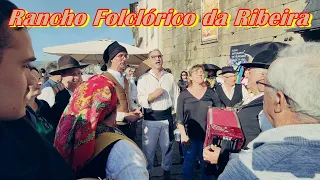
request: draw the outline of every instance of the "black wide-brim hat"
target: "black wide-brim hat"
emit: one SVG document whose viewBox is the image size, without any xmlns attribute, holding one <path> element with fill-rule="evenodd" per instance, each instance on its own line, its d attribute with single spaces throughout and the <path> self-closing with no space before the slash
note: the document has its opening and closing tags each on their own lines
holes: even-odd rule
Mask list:
<svg viewBox="0 0 320 180">
<path fill-rule="evenodd" d="M 82 69 L 88 66 L 89 64 L 84 65 L 80 65 L 80 63 L 72 57 L 68 55 L 63 55 L 65 56 L 60 57 L 58 61 L 58 70 L 50 72 L 49 74 L 52 75 L 60 75 L 62 71 L 68 70 L 76 68 L 78 68 Z"/>
<path fill-rule="evenodd" d="M 207 71 L 216 71 L 221 70 L 221 68 L 214 64 L 203 64 L 203 66 L 206 72 Z"/>
<path fill-rule="evenodd" d="M 275 52 L 272 50 L 264 50 L 256 55 L 253 59 L 251 63 L 243 63 L 240 65 L 246 68 L 259 68 L 268 69 L 271 63 L 277 58 L 277 53 L 279 52 Z"/>
<path fill-rule="evenodd" d="M 229 73 L 234 73 L 234 74 L 238 72 L 234 70 L 232 66 L 226 66 L 221 68 L 221 73 L 218 74 L 221 75 Z"/>
</svg>

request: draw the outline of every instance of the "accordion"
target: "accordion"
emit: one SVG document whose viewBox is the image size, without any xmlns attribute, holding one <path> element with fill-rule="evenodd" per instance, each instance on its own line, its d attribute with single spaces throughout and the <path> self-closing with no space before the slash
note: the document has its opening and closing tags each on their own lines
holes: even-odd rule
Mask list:
<svg viewBox="0 0 320 180">
<path fill-rule="evenodd" d="M 207 119 L 206 136 L 204 144 L 205 147 L 212 144 L 217 146 L 223 148 L 224 145 L 228 145 L 228 150 L 229 148 L 232 152 L 233 151 L 241 150 L 242 147 L 244 142 L 244 138 L 238 118 L 235 112 L 231 110 L 221 109 L 210 107 L 209 107 L 207 115 Z"/>
</svg>

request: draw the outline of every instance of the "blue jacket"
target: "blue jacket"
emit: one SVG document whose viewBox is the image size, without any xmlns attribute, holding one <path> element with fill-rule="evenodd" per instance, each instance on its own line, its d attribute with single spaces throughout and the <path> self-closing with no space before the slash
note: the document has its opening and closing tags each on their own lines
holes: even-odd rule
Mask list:
<svg viewBox="0 0 320 180">
<path fill-rule="evenodd" d="M 298 125 L 291 125 L 274 128 L 266 131 L 262 133 L 248 145 L 249 150 L 244 150 L 232 157 L 231 158 L 222 174 L 219 176 L 219 180 L 265 179 L 267 180 L 276 179 L 280 179 L 289 180 L 301 178 L 306 179 L 320 179 L 320 124 L 302 124 Z"/>
</svg>

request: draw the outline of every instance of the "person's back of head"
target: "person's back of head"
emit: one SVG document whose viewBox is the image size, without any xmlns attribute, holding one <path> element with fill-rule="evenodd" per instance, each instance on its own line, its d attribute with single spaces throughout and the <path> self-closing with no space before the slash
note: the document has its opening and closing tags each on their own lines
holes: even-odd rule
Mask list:
<svg viewBox="0 0 320 180">
<path fill-rule="evenodd" d="M 276 92 L 276 90 L 283 92 L 286 101 L 290 110 L 291 111 L 296 114 L 297 121 L 301 123 L 309 123 L 307 122 L 317 120 L 320 124 L 320 99 L 317 97 L 320 97 L 320 62 L 319 57 L 320 47 L 320 43 L 309 42 L 287 48 L 280 53 L 276 61 L 272 63 L 268 71 L 267 78 L 267 82 L 274 88 L 269 88 L 268 92 L 273 99 L 281 101 L 281 97 Z M 291 124 L 295 124 L 297 123 L 292 121 Z M 286 117 L 288 121 L 290 118 Z"/>
</svg>

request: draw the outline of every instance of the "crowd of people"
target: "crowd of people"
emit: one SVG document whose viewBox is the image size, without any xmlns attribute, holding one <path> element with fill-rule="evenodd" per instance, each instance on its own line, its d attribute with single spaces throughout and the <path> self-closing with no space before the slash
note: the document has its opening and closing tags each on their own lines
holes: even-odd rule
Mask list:
<svg viewBox="0 0 320 180">
<path fill-rule="evenodd" d="M 312 42 L 291 46 L 281 50 L 262 50 L 253 58 L 252 62 L 240 64 L 246 69 L 240 84 L 235 83 L 238 72 L 229 66 L 222 67 L 219 74 L 214 70 L 209 71 L 201 64 L 197 64 L 180 74 L 180 80 L 176 81 L 171 69 L 163 67 L 163 55 L 159 49 L 152 50 L 148 55 L 150 69 L 136 79 L 134 75 L 135 68 L 127 67 L 128 51 L 116 41 L 107 47 L 103 53 L 104 64 L 101 68 L 103 74 L 96 74 L 84 81 L 82 77 L 82 69 L 86 67 L 69 55 L 61 56 L 57 62 L 51 63 L 44 69 L 39 70 L 31 64 L 35 59 L 30 36 L 25 26 L 12 28 L 7 26 L 12 10 L 18 8 L 8 0 L 2 0 L 0 4 L 0 93 L 2 101 L 0 108 L 0 154 L 1 158 L 0 179 L 50 179 L 55 180 L 92 179 L 142 180 L 150 178 L 150 173 L 154 165 L 155 152 L 158 140 L 161 148 L 163 176 L 165 180 L 172 179 L 171 172 L 175 139 L 174 131 L 179 130 L 181 137 L 179 142 L 180 154 L 183 158 L 182 173 L 185 180 L 192 179 L 195 164 L 199 161 L 202 179 L 288 179 L 303 178 L 320 179 L 320 102 L 319 98 L 320 80 L 320 63 L 318 59 L 320 43 Z M 236 112 L 245 140 L 241 151 L 232 151 L 212 144 L 204 146 L 208 110 L 211 107 Z M 136 143 L 138 122 L 142 122 L 142 149 Z M 208 173 L 208 168 L 216 168 L 213 174 Z"/>
</svg>

